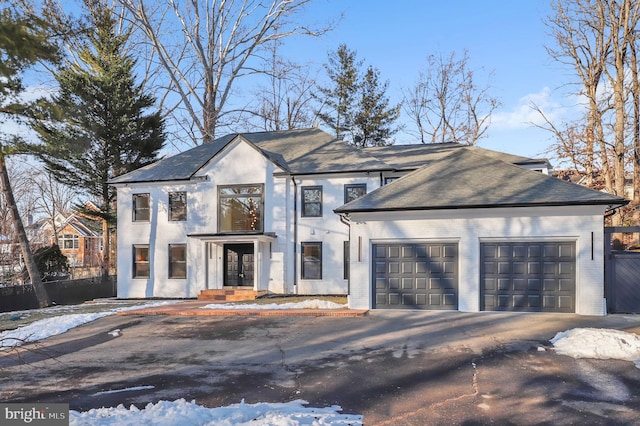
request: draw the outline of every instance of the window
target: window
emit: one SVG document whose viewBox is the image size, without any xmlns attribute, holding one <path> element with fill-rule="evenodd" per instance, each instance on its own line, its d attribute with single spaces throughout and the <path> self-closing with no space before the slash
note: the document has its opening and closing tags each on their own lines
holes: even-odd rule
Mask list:
<svg viewBox="0 0 640 426">
<path fill-rule="evenodd" d="M 311 187 L 302 187 L 302 217 L 322 217 L 322 186 L 313 186 Z"/>
<path fill-rule="evenodd" d="M 79 247 L 79 237 L 78 235 L 68 234 L 62 234 L 60 240 L 60 246 L 64 249 L 78 249 Z"/>
<path fill-rule="evenodd" d="M 350 241 L 344 241 L 343 244 L 343 277 L 346 281 L 347 280 L 349 279 L 350 267 Z"/>
<path fill-rule="evenodd" d="M 301 243 L 302 267 L 302 279 L 322 279 L 322 242 L 307 242 L 305 243 Z"/>
<path fill-rule="evenodd" d="M 133 221 L 150 221 L 150 198 L 149 194 L 133 194 Z"/>
<path fill-rule="evenodd" d="M 187 196 L 186 192 L 169 192 L 169 221 L 185 221 L 187 218 Z"/>
<path fill-rule="evenodd" d="M 263 228 L 263 185 L 258 184 L 252 185 L 219 186 L 219 201 L 218 224 L 219 232 L 262 232 Z"/>
<path fill-rule="evenodd" d="M 169 278 L 186 278 L 186 244 L 169 244 Z"/>
<path fill-rule="evenodd" d="M 393 182 L 394 181 L 400 178 L 398 177 L 385 177 L 384 180 L 384 184 L 386 185 Z"/>
<path fill-rule="evenodd" d="M 349 185 L 345 185 L 344 190 L 344 202 L 345 204 L 349 202 L 357 199 L 363 196 L 367 193 L 367 189 L 366 184 L 351 184 Z"/>
<path fill-rule="evenodd" d="M 148 278 L 150 269 L 149 266 L 149 245 L 133 245 L 133 278 Z"/>
</svg>

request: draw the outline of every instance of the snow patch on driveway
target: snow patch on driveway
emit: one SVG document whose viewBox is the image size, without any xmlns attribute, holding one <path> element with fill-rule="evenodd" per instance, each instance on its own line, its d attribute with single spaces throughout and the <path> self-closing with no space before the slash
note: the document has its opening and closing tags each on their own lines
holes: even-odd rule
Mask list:
<svg viewBox="0 0 640 426">
<path fill-rule="evenodd" d="M 635 363 L 636 367 L 640 368 L 640 335 L 612 329 L 582 328 L 576 328 L 566 331 L 558 332 L 551 341 L 557 353 L 575 358 L 612 359 L 631 361 Z"/>
</svg>

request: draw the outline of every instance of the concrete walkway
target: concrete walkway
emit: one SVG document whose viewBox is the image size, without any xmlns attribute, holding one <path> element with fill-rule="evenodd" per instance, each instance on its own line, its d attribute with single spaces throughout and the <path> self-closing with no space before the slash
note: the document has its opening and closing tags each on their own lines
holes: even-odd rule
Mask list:
<svg viewBox="0 0 640 426">
<path fill-rule="evenodd" d="M 341 309 L 229 309 L 222 309 L 204 308 L 204 306 L 226 302 L 198 301 L 188 301 L 165 305 L 121 312 L 117 315 L 129 316 L 134 315 L 164 315 L 187 316 L 240 316 L 281 317 L 298 316 L 321 317 L 325 316 L 332 317 L 360 317 L 364 316 L 369 312 L 365 310 Z"/>
</svg>

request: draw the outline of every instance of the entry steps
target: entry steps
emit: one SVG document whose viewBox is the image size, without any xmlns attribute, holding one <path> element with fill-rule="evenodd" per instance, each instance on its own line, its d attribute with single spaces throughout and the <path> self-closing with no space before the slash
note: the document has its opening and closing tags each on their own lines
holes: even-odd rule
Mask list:
<svg viewBox="0 0 640 426">
<path fill-rule="evenodd" d="M 197 298 L 198 300 L 225 301 L 239 301 L 254 300 L 263 296 L 267 295 L 268 291 L 266 290 L 255 291 L 252 289 L 228 288 L 224 288 L 222 289 L 209 289 L 201 291 Z"/>
</svg>

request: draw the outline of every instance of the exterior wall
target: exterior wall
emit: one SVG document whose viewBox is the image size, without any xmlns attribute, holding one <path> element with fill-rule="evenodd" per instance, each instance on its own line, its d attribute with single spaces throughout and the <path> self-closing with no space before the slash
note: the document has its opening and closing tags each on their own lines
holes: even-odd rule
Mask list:
<svg viewBox="0 0 640 426">
<path fill-rule="evenodd" d="M 367 192 L 380 186 L 380 177 L 367 175 L 335 177 L 330 176 L 296 177 L 277 175 L 282 171 L 249 144 L 240 141 L 231 145 L 213 159 L 191 181 L 118 185 L 118 260 L 118 298 L 146 298 L 151 297 L 194 298 L 205 288 L 222 288 L 224 281 L 224 243 L 253 243 L 255 248 L 255 289 L 288 294 L 346 294 L 348 287 L 343 271 L 343 243 L 349 239 L 349 228 L 332 210 L 344 204 L 344 184 L 367 183 Z M 239 184 L 264 184 L 264 232 L 276 234 L 276 238 L 226 235 L 215 235 L 218 231 L 218 185 L 234 185 Z M 300 242 L 323 242 L 322 280 L 301 280 Z M 301 186 L 317 186 L 323 187 L 323 217 L 311 218 L 301 216 Z M 168 245 L 187 243 L 187 279 L 168 279 L 169 260 Z M 133 278 L 133 248 L 134 244 L 148 244 L 150 249 L 150 278 Z M 177 191 L 187 191 L 187 221 L 168 221 L 168 193 Z M 150 193 L 150 222 L 133 222 L 132 195 Z"/>
<path fill-rule="evenodd" d="M 349 226 L 341 221 L 340 216 L 333 213 L 334 209 L 344 204 L 344 186 L 350 184 L 367 184 L 367 193 L 372 191 L 380 186 L 380 177 L 363 175 L 359 176 L 353 176 L 334 177 L 318 176 L 296 177 L 298 202 L 297 225 L 298 229 L 295 260 L 299 279 L 297 285 L 297 294 L 347 294 L 348 282 L 344 277 L 344 242 L 349 240 Z M 322 242 L 322 280 L 306 280 L 301 278 L 301 244 L 306 242 Z M 322 186 L 322 217 L 302 217 L 302 188 L 308 186 Z"/>
<path fill-rule="evenodd" d="M 492 241 L 576 241 L 576 313 L 587 315 L 602 315 L 606 313 L 604 298 L 604 252 L 603 206 L 584 206 L 580 207 L 554 207 L 510 208 L 409 212 L 351 214 L 351 277 L 349 303 L 350 308 L 368 309 L 372 307 L 372 282 L 371 248 L 373 243 L 393 241 L 428 241 L 459 242 L 459 311 L 478 311 L 480 306 L 480 243 Z"/>
</svg>

